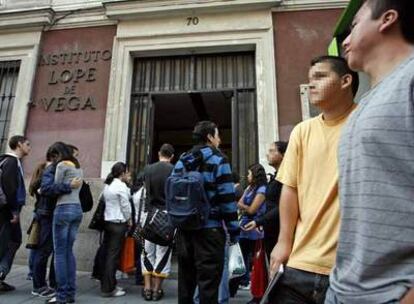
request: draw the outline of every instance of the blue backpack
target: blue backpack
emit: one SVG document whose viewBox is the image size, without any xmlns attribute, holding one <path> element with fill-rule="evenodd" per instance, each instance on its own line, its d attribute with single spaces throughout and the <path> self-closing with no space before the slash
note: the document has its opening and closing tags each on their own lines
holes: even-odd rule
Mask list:
<svg viewBox="0 0 414 304">
<path fill-rule="evenodd" d="M 168 177 L 165 185 L 166 203 L 167 210 L 171 223 L 176 227 L 182 230 L 195 230 L 203 228 L 207 222 L 210 212 L 211 206 L 204 188 L 204 179 L 202 174 L 198 171 L 193 170 L 189 171 L 184 167 L 183 172 L 180 174 L 172 175 Z"/>
</svg>

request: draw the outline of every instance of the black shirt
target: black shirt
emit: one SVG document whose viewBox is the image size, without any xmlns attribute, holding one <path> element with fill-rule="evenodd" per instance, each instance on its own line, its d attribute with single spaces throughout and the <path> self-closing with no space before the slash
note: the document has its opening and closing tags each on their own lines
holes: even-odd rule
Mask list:
<svg viewBox="0 0 414 304">
<path fill-rule="evenodd" d="M 145 180 L 145 184 L 147 192 L 147 202 L 149 206 L 153 206 L 161 209 L 165 209 L 165 184 L 166 180 L 170 175 L 174 167 L 173 165 L 168 162 L 160 162 L 162 161 L 149 165 L 144 169 Z"/>
</svg>

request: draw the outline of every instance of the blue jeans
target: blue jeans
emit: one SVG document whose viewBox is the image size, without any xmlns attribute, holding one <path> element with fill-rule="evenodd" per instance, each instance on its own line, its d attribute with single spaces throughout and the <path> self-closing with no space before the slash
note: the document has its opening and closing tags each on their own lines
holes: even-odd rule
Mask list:
<svg viewBox="0 0 414 304">
<path fill-rule="evenodd" d="M 219 290 L 218 303 L 221 304 L 225 304 L 229 303 L 230 294 L 229 289 L 229 246 L 228 242 L 226 242 L 225 249 L 224 262 L 224 266 L 222 275 L 220 283 Z M 199 294 L 198 287 L 197 287 L 195 292 L 194 299 L 194 304 L 199 304 Z"/>
<path fill-rule="evenodd" d="M 29 259 L 28 257 L 29 271 L 28 276 L 32 277 L 33 275 L 33 268 L 34 258 L 36 254 L 36 249 L 29 249 Z"/>
<path fill-rule="evenodd" d="M 76 261 L 73 252 L 73 246 L 82 218 L 82 210 L 80 204 L 65 204 L 63 205 L 58 205 L 54 211 L 53 226 L 53 237 L 55 256 L 55 268 L 57 287 L 56 294 L 58 302 L 66 302 L 67 299 L 72 299 L 75 297 L 76 289 Z"/>
<path fill-rule="evenodd" d="M 31 252 L 35 252 L 33 263 L 33 287 L 36 291 L 41 288 L 47 287 L 46 278 L 47 266 L 48 258 L 52 255 L 53 251 L 53 239 L 52 228 L 53 218 L 49 216 L 38 215 L 38 220 L 40 228 L 38 246 L 36 250 Z M 50 280 L 49 284 L 54 287 L 55 281 L 54 268 L 52 264 L 50 271 L 49 278 Z"/>
<path fill-rule="evenodd" d="M 285 271 L 284 273 L 276 284 L 270 297 L 269 303 L 274 304 L 323 304 L 325 301 L 325 296 L 329 286 L 329 276 L 325 275 L 308 272 L 289 267 L 285 267 Z"/>
</svg>

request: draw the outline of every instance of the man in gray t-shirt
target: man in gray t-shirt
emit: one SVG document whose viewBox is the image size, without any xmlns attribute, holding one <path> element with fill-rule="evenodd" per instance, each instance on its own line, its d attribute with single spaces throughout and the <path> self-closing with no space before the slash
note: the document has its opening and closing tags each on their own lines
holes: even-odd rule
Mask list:
<svg viewBox="0 0 414 304">
<path fill-rule="evenodd" d="M 349 64 L 352 69 L 363 71 L 370 76 L 372 88 L 364 97 L 356 111 L 350 117 L 343 131 L 339 147 L 339 186 L 341 210 L 341 224 L 336 263 L 330 279 L 330 285 L 325 304 L 345 304 L 414 303 L 414 46 L 414 0 L 366 0 L 354 19 L 351 33 L 344 42 L 345 53 Z"/>
</svg>

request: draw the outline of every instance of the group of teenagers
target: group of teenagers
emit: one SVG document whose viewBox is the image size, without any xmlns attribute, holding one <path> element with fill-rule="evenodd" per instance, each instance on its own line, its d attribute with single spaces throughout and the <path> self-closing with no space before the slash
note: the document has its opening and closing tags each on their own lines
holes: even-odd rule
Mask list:
<svg viewBox="0 0 414 304">
<path fill-rule="evenodd" d="M 178 229 L 175 242 L 178 265 L 178 304 L 198 304 L 227 303 L 240 285 L 247 285 L 254 244 L 259 240 L 263 240 L 269 261 L 269 278 L 284 270 L 268 299 L 268 303 L 287 304 L 374 304 L 414 303 L 414 161 L 414 2 L 410 0 L 365 0 L 355 17 L 348 36 L 343 43 L 345 57 L 323 56 L 312 59 L 309 70 L 310 101 L 322 113 L 295 126 L 288 142 L 271 143 L 267 154 L 269 165 L 276 169 L 275 175 L 268 179 L 263 166 L 256 164 L 249 167 L 246 190 L 241 191 L 235 180 L 228 159 L 219 149 L 221 141 L 218 126 L 209 120 L 197 123 L 192 134 L 196 144 L 173 165 L 174 148 L 166 143 L 160 149 L 158 162 L 144 168 L 143 186 L 132 191 L 128 188 L 131 178 L 125 163 L 116 163 L 107 177 L 102 195 L 105 201 L 105 226 L 104 230 L 105 268 L 101 281 L 102 296 L 123 296 L 126 291 L 117 285 L 115 273 L 123 240 L 128 229 L 139 219 L 136 212 L 145 191 L 145 203 L 165 210 L 165 180 L 170 176 L 179 175 L 188 170 L 197 170 L 203 176 L 204 190 L 211 207 L 209 215 L 201 228 L 196 230 Z M 48 303 L 73 303 L 75 298 L 75 283 L 76 267 L 72 249 L 82 214 L 79 202 L 79 190 L 82 174 L 74 149 L 64 143 L 56 143 L 48 149 L 47 161 L 37 185 L 32 179 L 30 192 L 37 196 L 38 212 L 53 199 L 54 209 L 35 213 L 44 223 L 47 249 L 38 251 L 34 259 L 33 293 L 53 293 L 45 281 L 47 254 L 54 246 L 56 286 L 56 294 Z M 9 204 L 0 211 L 0 229 L 7 231 L 9 246 L 0 250 L 0 291 L 12 288 L 4 280 L 10 269 L 12 260 L 21 240 L 19 213 L 26 200 L 20 159 L 30 152 L 30 144 L 25 137 L 13 137 L 8 144 L 13 152 L 0 158 L 2 172 L 2 186 Z M 144 286 L 141 293 L 145 300 L 159 300 L 163 298 L 162 280 L 170 274 L 170 257 L 160 273 L 154 273 L 143 263 Z M 229 281 L 226 277 L 228 245 L 240 243 L 248 272 L 244 277 Z M 162 261 L 166 249 L 146 241 L 144 250 L 153 267 Z M 371 88 L 356 105 L 354 101 L 360 83 L 356 70 L 364 72 L 370 77 Z M 10 186 L 4 176 L 14 170 L 15 186 Z M 259 303 L 262 299 L 255 297 L 248 303 Z M 13 160 L 2 164 L 2 158 Z"/>
<path fill-rule="evenodd" d="M 193 303 L 194 288 L 198 287 L 199 303 L 227 303 L 227 298 L 223 296 L 223 266 L 226 260 L 226 241 L 231 244 L 239 242 L 249 271 L 253 244 L 262 238 L 270 255 L 269 278 L 278 278 L 266 301 L 278 304 L 414 304 L 414 148 L 414 0 L 365 0 L 353 19 L 349 34 L 343 42 L 343 56 L 320 56 L 311 61 L 308 75 L 310 102 L 321 111 L 318 116 L 302 122 L 294 127 L 285 152 L 277 143 L 272 144 L 268 152 L 268 163 L 276 169 L 275 178 L 267 182 L 263 168 L 259 165 L 250 166 L 248 174 L 249 185 L 237 203 L 230 167 L 219 149 L 220 140 L 217 126 L 205 127 L 201 133 L 195 128 L 194 133 L 199 135 L 203 146 L 193 153 L 201 153 L 205 166 L 208 191 L 211 204 L 219 209 L 222 221 L 217 221 L 214 212 L 205 227 L 199 231 L 182 231 L 178 233 L 177 252 L 179 265 L 178 304 Z M 355 101 L 359 86 L 358 72 L 364 72 L 370 79 L 370 90 L 363 95 L 357 105 Z M 173 171 L 178 174 L 189 165 L 179 159 Z M 262 299 L 255 297 L 248 303 L 260 303 Z M 279 187 L 280 194 L 270 194 Z M 275 156 L 281 162 L 273 162 Z"/>
</svg>

